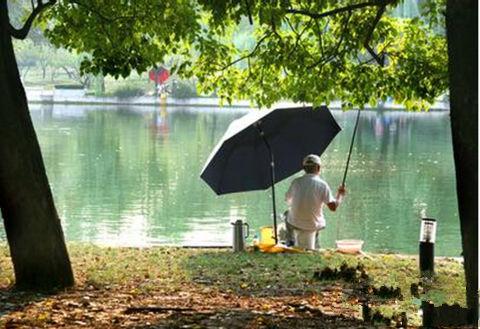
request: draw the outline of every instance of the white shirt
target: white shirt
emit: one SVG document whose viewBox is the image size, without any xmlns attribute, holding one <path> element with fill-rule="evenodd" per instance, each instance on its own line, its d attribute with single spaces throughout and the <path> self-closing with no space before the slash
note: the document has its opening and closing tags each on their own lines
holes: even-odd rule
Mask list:
<svg viewBox="0 0 480 329">
<path fill-rule="evenodd" d="M 323 205 L 327 203 L 336 202 L 327 183 L 316 174 L 305 174 L 304 176 L 294 179 L 291 184 L 289 189 L 286 194 L 286 201 L 290 208 L 287 221 L 299 229 L 308 231 L 324 229 L 326 225 L 323 214 Z"/>
</svg>

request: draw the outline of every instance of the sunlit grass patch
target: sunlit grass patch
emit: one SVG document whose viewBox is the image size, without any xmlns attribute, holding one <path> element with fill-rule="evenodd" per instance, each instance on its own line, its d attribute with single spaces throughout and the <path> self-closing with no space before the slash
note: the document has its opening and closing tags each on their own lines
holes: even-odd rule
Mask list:
<svg viewBox="0 0 480 329">
<path fill-rule="evenodd" d="M 172 290 L 179 289 L 181 283 L 185 282 L 186 272 L 180 266 L 181 260 L 188 255 L 186 250 L 171 248 L 121 248 L 101 247 L 90 245 L 71 244 L 69 248 L 72 261 L 76 276 L 78 282 L 99 287 L 117 285 L 121 285 L 129 283 L 136 285 L 136 289 L 147 291 L 156 288 L 168 289 Z"/>
<path fill-rule="evenodd" d="M 14 281 L 13 268 L 8 247 L 5 243 L 3 244 L 0 243 L 0 288 L 10 286 Z"/>
</svg>

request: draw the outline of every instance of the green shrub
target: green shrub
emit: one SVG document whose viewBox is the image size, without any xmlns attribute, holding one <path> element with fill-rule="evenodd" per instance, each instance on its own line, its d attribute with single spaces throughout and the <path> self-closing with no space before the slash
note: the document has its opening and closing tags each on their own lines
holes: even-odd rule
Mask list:
<svg viewBox="0 0 480 329">
<path fill-rule="evenodd" d="M 53 87 L 56 89 L 61 89 L 76 90 L 80 90 L 85 88 L 81 85 L 73 84 L 57 84 Z"/>
<path fill-rule="evenodd" d="M 172 91 L 171 95 L 173 98 L 177 98 L 182 99 L 196 97 L 198 96 L 195 83 L 190 81 L 175 81 L 172 86 Z"/>
<path fill-rule="evenodd" d="M 120 98 L 125 98 L 138 97 L 144 95 L 144 89 L 140 87 L 136 86 L 123 85 L 116 88 L 112 93 L 112 95 L 117 97 Z"/>
</svg>

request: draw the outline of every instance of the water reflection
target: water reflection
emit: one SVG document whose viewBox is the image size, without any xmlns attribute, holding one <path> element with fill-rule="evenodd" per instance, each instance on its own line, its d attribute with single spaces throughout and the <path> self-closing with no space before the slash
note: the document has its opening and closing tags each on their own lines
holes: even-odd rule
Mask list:
<svg viewBox="0 0 480 329">
<path fill-rule="evenodd" d="M 366 247 L 375 250 L 383 249 L 390 250 L 395 249 L 402 252 L 415 253 L 418 239 L 419 218 L 422 212 L 441 220 L 442 233 L 449 237 L 437 244 L 441 254 L 458 255 L 459 245 L 458 217 L 456 207 L 456 197 L 454 187 L 453 166 L 448 113 L 362 112 L 356 144 L 355 155 L 352 160 L 352 170 L 349 183 L 351 193 L 344 208 L 340 210 L 342 215 L 338 223 L 342 237 L 359 237 L 366 240 Z M 353 122 L 352 118 L 345 123 L 347 129 Z"/>
<path fill-rule="evenodd" d="M 245 219 L 254 229 L 271 223 L 271 197 L 269 191 L 241 193 L 217 197 L 198 176 L 208 155 L 231 121 L 243 115 L 244 111 L 184 108 L 54 106 L 33 108 L 32 114 L 44 156 L 58 211 L 63 221 L 67 239 L 73 241 L 88 241 L 110 245 L 145 246 L 158 244 L 219 245 L 231 243 L 231 220 Z M 336 214 L 327 214 L 327 229 L 322 233 L 321 242 L 324 247 L 333 247 L 335 238 L 358 238 L 366 240 L 365 249 L 374 251 L 387 250 L 409 253 L 418 252 L 419 216 L 422 211 L 439 220 L 437 246 L 437 253 L 443 255 L 459 255 L 460 243 L 448 113 L 364 112 L 361 116 L 347 183 L 350 194 L 343 205 Z M 324 176 L 334 189 L 341 181 L 356 113 L 338 111 L 333 114 L 343 129 L 324 154 Z M 282 200 L 291 178 L 278 183 L 278 203 L 280 212 L 285 206 Z"/>
<path fill-rule="evenodd" d="M 163 105 L 153 111 L 150 127 L 153 137 L 163 141 L 167 141 L 169 134 L 170 128 L 169 130 L 169 125 L 167 113 L 167 109 L 165 105 Z"/>
</svg>

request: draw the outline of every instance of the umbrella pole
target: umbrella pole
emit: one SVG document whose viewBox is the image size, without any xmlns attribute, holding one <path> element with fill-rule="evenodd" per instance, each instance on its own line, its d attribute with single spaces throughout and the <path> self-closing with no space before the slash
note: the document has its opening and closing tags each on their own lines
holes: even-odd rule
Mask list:
<svg viewBox="0 0 480 329">
<path fill-rule="evenodd" d="M 274 234 L 274 239 L 276 244 L 278 243 L 277 228 L 277 217 L 276 210 L 275 187 L 275 167 L 274 156 L 270 146 L 260 125 L 258 122 L 255 126 L 257 129 L 260 135 L 268 150 L 270 159 L 270 168 L 271 180 L 272 198 L 273 212 Z"/>
<path fill-rule="evenodd" d="M 271 160 L 271 176 L 272 192 L 273 212 L 274 232 L 274 239 L 276 244 L 278 243 L 277 230 L 277 221 L 275 192 L 275 166 L 273 154 L 269 148 Z"/>
</svg>

